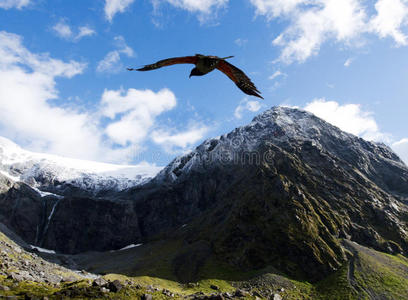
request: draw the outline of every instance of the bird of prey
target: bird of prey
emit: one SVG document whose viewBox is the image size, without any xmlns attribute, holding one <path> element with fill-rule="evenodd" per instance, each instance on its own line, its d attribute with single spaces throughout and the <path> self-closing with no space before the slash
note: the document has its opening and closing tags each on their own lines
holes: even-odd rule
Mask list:
<svg viewBox="0 0 408 300">
<path fill-rule="evenodd" d="M 237 86 L 240 89 L 246 94 L 255 96 L 264 99 L 251 80 L 247 77 L 243 71 L 226 61 L 226 59 L 234 57 L 232 56 L 222 58 L 215 56 L 210 56 L 197 54 L 194 56 L 187 56 L 164 59 L 152 64 L 150 64 L 138 69 L 128 68 L 129 71 L 148 71 L 176 64 L 194 64 L 195 68 L 192 69 L 189 77 L 194 76 L 201 76 L 207 74 L 215 69 L 219 70 L 228 76 Z"/>
</svg>

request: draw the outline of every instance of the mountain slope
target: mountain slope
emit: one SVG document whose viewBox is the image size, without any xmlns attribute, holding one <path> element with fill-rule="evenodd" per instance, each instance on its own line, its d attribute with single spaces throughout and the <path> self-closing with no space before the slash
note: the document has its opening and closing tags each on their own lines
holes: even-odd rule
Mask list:
<svg viewBox="0 0 408 300">
<path fill-rule="evenodd" d="M 135 201 L 142 236 L 151 237 L 165 230 L 167 234 L 187 223 L 182 237 L 191 249 L 174 261 L 178 274 L 191 267 L 192 261 L 187 257 L 199 257 L 204 262 L 209 257 L 214 256 L 233 266 L 246 270 L 272 265 L 282 272 L 296 277 L 318 280 L 342 266 L 348 258 L 338 238 L 349 238 L 363 245 L 390 253 L 408 254 L 407 219 L 408 169 L 396 155 L 385 145 L 372 143 L 342 131 L 307 112 L 290 108 L 276 107 L 256 117 L 248 126 L 238 128 L 226 135 L 205 142 L 190 153 L 177 158 L 157 175 L 151 182 L 124 192 L 122 196 Z"/>
</svg>

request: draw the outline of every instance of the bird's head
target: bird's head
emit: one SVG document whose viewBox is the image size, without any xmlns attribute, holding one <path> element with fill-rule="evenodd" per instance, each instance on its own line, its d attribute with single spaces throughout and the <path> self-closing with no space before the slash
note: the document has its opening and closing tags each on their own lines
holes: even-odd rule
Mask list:
<svg viewBox="0 0 408 300">
<path fill-rule="evenodd" d="M 205 74 L 201 72 L 196 68 L 193 68 L 191 71 L 190 76 L 189 74 L 189 78 L 191 78 L 191 76 L 201 76 Z"/>
</svg>

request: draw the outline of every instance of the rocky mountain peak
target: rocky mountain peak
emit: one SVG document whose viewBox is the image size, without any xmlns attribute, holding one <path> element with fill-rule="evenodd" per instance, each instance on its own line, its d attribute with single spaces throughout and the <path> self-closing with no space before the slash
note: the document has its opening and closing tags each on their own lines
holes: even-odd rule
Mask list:
<svg viewBox="0 0 408 300">
<path fill-rule="evenodd" d="M 266 144 L 275 146 L 290 153 L 298 151 L 303 152 L 308 148 L 312 148 L 323 155 L 329 156 L 337 163 L 342 162 L 350 166 L 356 167 L 369 177 L 378 177 L 379 173 L 376 166 L 383 163 L 400 170 L 400 174 L 408 178 L 408 171 L 405 165 L 393 151 L 386 145 L 367 141 L 352 134 L 347 133 L 306 111 L 295 108 L 276 106 L 258 115 L 248 125 L 237 128 L 227 134 L 205 141 L 190 153 L 178 157 L 159 173 L 156 179 L 160 181 L 167 180 L 172 181 L 187 176 L 191 170 L 201 172 L 219 164 L 241 163 L 247 156 L 258 157 L 259 163 L 263 158 L 262 149 L 266 147 L 273 152 Z M 315 159 L 304 155 L 303 160 Z M 389 167 L 380 169 L 385 172 L 390 175 L 386 170 Z"/>
</svg>

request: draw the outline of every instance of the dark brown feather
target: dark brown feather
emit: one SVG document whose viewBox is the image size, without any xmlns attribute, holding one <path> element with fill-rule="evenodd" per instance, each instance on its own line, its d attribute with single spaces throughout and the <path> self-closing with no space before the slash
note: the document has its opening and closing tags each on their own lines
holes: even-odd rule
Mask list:
<svg viewBox="0 0 408 300">
<path fill-rule="evenodd" d="M 259 94 L 261 94 L 257 89 L 254 84 L 250 79 L 250 78 L 246 76 L 244 72 L 238 68 L 224 60 L 220 60 L 216 68 L 228 76 L 237 86 L 239 88 L 245 93 L 249 95 L 253 95 L 262 99 L 264 98 Z"/>
<path fill-rule="evenodd" d="M 130 69 L 132 70 L 143 71 L 147 71 L 157 69 L 166 66 L 168 66 L 176 64 L 184 64 L 188 63 L 195 64 L 199 58 L 195 56 L 186 56 L 184 57 L 178 57 L 161 60 L 153 64 L 147 65 L 141 68 L 137 69 Z"/>
</svg>

